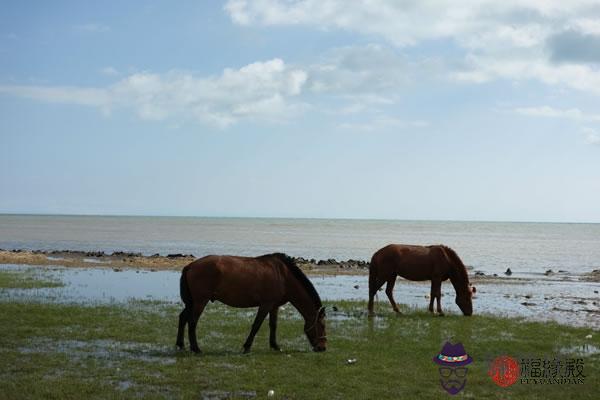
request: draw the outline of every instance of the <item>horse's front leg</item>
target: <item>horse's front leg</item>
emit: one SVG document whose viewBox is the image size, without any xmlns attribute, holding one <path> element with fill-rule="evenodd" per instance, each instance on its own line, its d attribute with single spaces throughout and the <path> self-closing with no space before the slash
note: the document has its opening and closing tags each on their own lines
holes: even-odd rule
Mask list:
<svg viewBox="0 0 600 400">
<path fill-rule="evenodd" d="M 246 341 L 243 346 L 244 350 L 244 354 L 249 352 L 256 334 L 260 328 L 266 316 L 272 308 L 272 304 L 270 305 L 261 305 L 259 308 L 248 337 L 247 337 Z"/>
<path fill-rule="evenodd" d="M 278 311 L 279 307 L 275 306 L 269 313 L 269 318 L 270 336 L 269 340 L 270 346 L 273 350 L 278 351 L 280 351 L 280 348 L 277 343 L 276 336 L 277 323 L 278 315 Z"/>
<path fill-rule="evenodd" d="M 436 295 L 435 285 L 435 281 L 432 279 L 431 283 L 430 298 L 429 309 L 428 307 L 429 312 L 433 313 L 434 311 L 434 302 Z"/>
<path fill-rule="evenodd" d="M 433 280 L 432 282 L 432 292 L 435 292 L 435 295 L 437 307 L 437 312 L 439 316 L 444 316 L 444 314 L 441 307 L 441 280 L 435 280 L 435 285 Z M 432 303 L 431 305 L 431 312 L 432 310 Z"/>
</svg>

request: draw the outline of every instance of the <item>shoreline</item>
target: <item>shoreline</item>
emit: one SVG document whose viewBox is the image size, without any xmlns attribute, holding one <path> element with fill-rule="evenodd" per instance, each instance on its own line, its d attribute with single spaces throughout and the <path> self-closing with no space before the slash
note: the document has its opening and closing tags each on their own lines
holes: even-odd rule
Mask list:
<svg viewBox="0 0 600 400">
<path fill-rule="evenodd" d="M 0 264 L 8 264 L 38 266 L 58 266 L 70 268 L 104 268 L 116 270 L 131 269 L 158 271 L 177 271 L 199 258 L 191 254 L 178 253 L 163 255 L 159 254 L 147 255 L 137 252 L 115 251 L 109 254 L 102 251 L 61 250 L 34 250 L 16 249 L 10 250 L 0 249 Z M 583 273 L 577 274 L 548 270 L 544 273 L 529 273 L 528 277 L 515 277 L 508 275 L 488 274 L 475 270 L 470 266 L 466 266 L 471 282 L 529 283 L 536 280 L 535 274 L 547 280 L 565 281 L 574 279 L 579 281 L 592 282 L 600 282 L 600 269 L 595 269 Z M 301 257 L 292 257 L 300 268 L 308 275 L 368 275 L 370 265 L 369 261 L 351 259 L 345 260 L 337 260 L 332 258 L 325 260 L 308 259 Z"/>
<path fill-rule="evenodd" d="M 24 250 L 20 249 L 10 250 L 0 249 L 0 264 L 34 265 L 43 266 L 56 266 L 86 268 L 136 269 L 153 270 L 178 270 L 199 258 L 191 254 L 183 254 L 179 253 L 163 255 L 157 253 L 149 256 L 141 253 L 118 251 L 109 254 L 102 251 L 56 250 Z M 292 257 L 297 264 L 305 273 L 328 274 L 367 275 L 370 263 L 362 260 L 355 260 L 351 259 L 343 261 L 333 259 L 323 260 L 308 259 L 301 257 Z"/>
</svg>

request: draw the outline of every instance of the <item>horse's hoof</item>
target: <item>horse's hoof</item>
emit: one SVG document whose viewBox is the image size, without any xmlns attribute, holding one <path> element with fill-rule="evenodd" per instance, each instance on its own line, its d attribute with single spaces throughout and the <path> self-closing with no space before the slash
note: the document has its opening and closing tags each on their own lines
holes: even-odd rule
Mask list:
<svg viewBox="0 0 600 400">
<path fill-rule="evenodd" d="M 201 350 L 198 348 L 191 348 L 190 350 L 195 354 L 201 354 Z"/>
<path fill-rule="evenodd" d="M 247 354 L 250 353 L 250 348 L 248 347 L 249 348 L 244 347 L 243 352 L 243 354 Z"/>
<path fill-rule="evenodd" d="M 279 346 L 275 345 L 275 346 L 272 345 L 270 346 L 272 350 L 277 352 L 281 352 L 281 350 Z"/>
<path fill-rule="evenodd" d="M 439 317 L 443 317 L 446 315 L 442 312 L 438 312 L 437 316 L 438 315 Z"/>
</svg>

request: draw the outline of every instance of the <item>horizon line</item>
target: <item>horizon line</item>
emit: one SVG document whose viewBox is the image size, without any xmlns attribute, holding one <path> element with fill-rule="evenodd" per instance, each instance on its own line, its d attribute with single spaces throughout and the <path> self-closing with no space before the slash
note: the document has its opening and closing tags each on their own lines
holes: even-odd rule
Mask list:
<svg viewBox="0 0 600 400">
<path fill-rule="evenodd" d="M 409 222 L 457 222 L 480 223 L 513 223 L 568 224 L 600 224 L 600 222 L 586 221 L 551 221 L 529 220 L 516 220 L 456 219 L 426 219 L 418 218 L 414 219 L 406 218 L 390 218 L 346 217 L 303 217 L 281 216 L 237 216 L 215 215 L 211 216 L 207 215 L 177 215 L 155 214 L 99 214 L 91 213 L 87 214 L 77 213 L 12 213 L 0 212 L 0 216 L 29 216 L 52 217 L 122 217 L 141 218 L 145 217 L 162 218 L 195 218 L 218 219 L 276 219 L 283 220 L 287 219 L 304 220 L 330 220 L 353 221 L 386 221 Z"/>
</svg>

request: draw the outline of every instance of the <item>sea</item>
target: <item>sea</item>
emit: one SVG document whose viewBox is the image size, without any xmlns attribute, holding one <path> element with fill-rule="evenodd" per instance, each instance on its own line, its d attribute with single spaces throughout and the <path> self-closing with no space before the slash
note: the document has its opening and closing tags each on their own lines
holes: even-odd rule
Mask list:
<svg viewBox="0 0 600 400">
<path fill-rule="evenodd" d="M 417 244 L 421 245 L 442 244 L 452 247 L 467 265 L 488 274 L 502 274 L 508 267 L 514 272 L 541 274 L 548 270 L 578 274 L 600 269 L 600 224 L 566 223 L 424 221 L 329 219 L 237 218 L 117 216 L 5 215 L 0 215 L 0 249 L 103 251 L 110 254 L 115 251 L 139 252 L 145 255 L 183 253 L 199 257 L 211 254 L 223 254 L 253 256 L 275 252 L 283 252 L 293 256 L 319 260 L 369 260 L 375 251 L 390 243 Z"/>
</svg>

